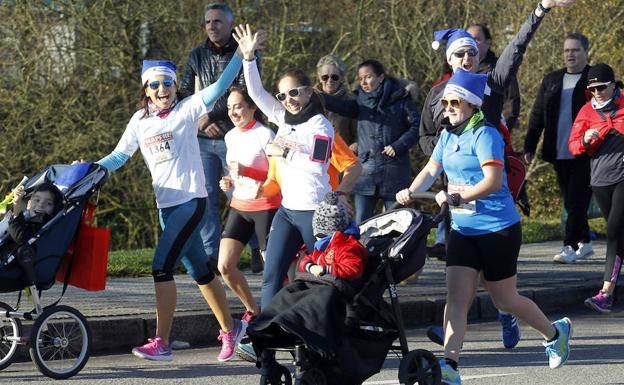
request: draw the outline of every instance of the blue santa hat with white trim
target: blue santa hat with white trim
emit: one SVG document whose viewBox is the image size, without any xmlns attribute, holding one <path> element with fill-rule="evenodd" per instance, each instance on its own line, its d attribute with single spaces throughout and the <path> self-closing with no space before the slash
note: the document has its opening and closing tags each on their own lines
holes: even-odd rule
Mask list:
<svg viewBox="0 0 624 385">
<path fill-rule="evenodd" d="M 479 74 L 470 72 L 458 67 L 455 71 L 447 83 L 442 96 L 452 95 L 460 97 L 469 103 L 478 107 L 482 106 L 486 84 L 488 78 L 487 74 Z"/>
<path fill-rule="evenodd" d="M 166 60 L 144 60 L 143 63 L 142 72 L 141 76 L 142 84 L 144 84 L 151 78 L 155 76 L 162 75 L 167 76 L 171 78 L 177 82 L 176 70 L 177 70 L 176 64 L 172 61 Z"/>
<path fill-rule="evenodd" d="M 462 29 L 447 29 L 443 30 L 434 31 L 434 40 L 432 43 L 432 49 L 437 50 L 445 39 L 446 41 L 446 57 L 448 61 L 452 53 L 460 47 L 468 45 L 473 47 L 478 50 L 477 44 L 473 37 L 466 31 Z"/>
</svg>

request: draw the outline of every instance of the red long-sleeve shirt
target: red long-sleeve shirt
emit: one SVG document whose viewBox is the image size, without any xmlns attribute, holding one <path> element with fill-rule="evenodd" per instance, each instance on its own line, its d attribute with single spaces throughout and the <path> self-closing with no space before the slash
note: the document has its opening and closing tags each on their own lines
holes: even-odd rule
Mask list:
<svg viewBox="0 0 624 385">
<path fill-rule="evenodd" d="M 568 144 L 570 152 L 576 156 L 586 153 L 590 158 L 594 154 L 610 130 L 613 129 L 624 135 L 624 107 L 620 107 L 616 112 L 614 117 L 607 115 L 603 118 L 592 106 L 590 101 L 582 107 L 577 116 L 573 125 Z M 582 142 L 585 132 L 590 129 L 598 129 L 599 133 L 599 138 L 586 145 Z M 615 102 L 618 106 L 623 106 L 624 100 L 624 96 L 620 96 Z"/>
<path fill-rule="evenodd" d="M 342 279 L 350 279 L 359 277 L 363 274 L 364 267 L 368 259 L 368 251 L 352 236 L 339 232 L 335 232 L 330 242 L 324 251 L 315 249 L 313 253 L 305 256 L 301 261 L 298 268 L 302 272 L 309 272 L 309 268 L 314 265 L 318 265 L 324 267 L 325 273 L 330 274 Z"/>
</svg>

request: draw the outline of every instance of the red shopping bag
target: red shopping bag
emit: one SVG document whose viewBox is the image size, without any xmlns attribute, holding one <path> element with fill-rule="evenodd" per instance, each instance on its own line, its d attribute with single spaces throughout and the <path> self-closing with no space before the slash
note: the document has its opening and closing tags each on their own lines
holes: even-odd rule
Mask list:
<svg viewBox="0 0 624 385">
<path fill-rule="evenodd" d="M 91 291 L 100 291 L 105 289 L 106 282 L 107 260 L 109 248 L 110 234 L 110 228 L 98 228 L 93 225 L 93 218 L 96 205 L 91 203 L 87 203 L 83 212 L 81 223 L 76 237 L 73 244 L 65 255 L 63 263 L 56 276 L 57 281 L 64 282 L 66 273 L 71 265 L 69 281 L 68 283 L 73 286 Z"/>
<path fill-rule="evenodd" d="M 507 165 L 507 180 L 508 186 L 515 203 L 518 199 L 521 191 L 526 181 L 526 167 L 522 161 L 517 157 L 510 155 L 508 155 L 506 159 Z"/>
</svg>

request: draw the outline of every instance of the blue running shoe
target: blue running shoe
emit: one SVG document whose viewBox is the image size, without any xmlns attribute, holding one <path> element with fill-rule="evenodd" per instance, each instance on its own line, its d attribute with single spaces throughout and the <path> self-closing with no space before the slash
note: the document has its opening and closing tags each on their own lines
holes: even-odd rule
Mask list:
<svg viewBox="0 0 624 385">
<path fill-rule="evenodd" d="M 509 349 L 513 348 L 517 345 L 520 340 L 521 334 L 517 319 L 516 317 L 508 313 L 504 313 L 499 311 L 498 318 L 501 324 L 502 328 L 502 334 L 503 344 L 505 348 Z"/>
<path fill-rule="evenodd" d="M 453 367 L 447 364 L 445 358 L 439 359 L 440 366 L 442 379 L 441 381 L 442 385 L 461 385 L 461 379 L 458 370 L 453 369 Z"/>
<path fill-rule="evenodd" d="M 569 341 L 572 336 L 573 329 L 571 321 L 566 317 L 552 323 L 553 325 L 558 331 L 559 335 L 557 339 L 550 342 L 544 342 L 545 350 L 546 354 L 549 358 L 549 368 L 554 369 L 560 367 L 568 360 L 570 351 L 569 345 Z"/>
<path fill-rule="evenodd" d="M 257 357 L 255 351 L 251 342 L 247 342 L 249 343 L 239 343 L 236 348 L 236 352 L 240 358 L 248 362 L 255 363 L 257 362 Z"/>
<path fill-rule="evenodd" d="M 444 344 L 444 331 L 442 327 L 438 326 L 432 326 L 427 329 L 426 336 L 434 343 L 443 346 Z"/>
</svg>

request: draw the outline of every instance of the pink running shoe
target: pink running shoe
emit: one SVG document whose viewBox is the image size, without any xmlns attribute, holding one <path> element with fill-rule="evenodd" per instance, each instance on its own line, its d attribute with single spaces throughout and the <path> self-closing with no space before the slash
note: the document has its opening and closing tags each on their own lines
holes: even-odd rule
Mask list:
<svg viewBox="0 0 624 385">
<path fill-rule="evenodd" d="M 240 320 L 248 325 L 256 318 L 256 314 L 250 311 L 245 311 L 245 312 Z"/>
<path fill-rule="evenodd" d="M 171 348 L 164 343 L 161 337 L 156 336 L 155 338 L 150 338 L 147 343 L 142 346 L 137 347 L 133 348 L 132 353 L 136 356 L 144 359 L 156 361 L 172 361 L 173 359 Z"/>
<path fill-rule="evenodd" d="M 239 320 L 234 319 L 234 327 L 231 331 L 227 332 L 220 330 L 218 340 L 222 342 L 222 348 L 217 358 L 221 362 L 225 362 L 231 360 L 235 355 L 235 349 L 245 334 L 247 326 L 247 324 Z"/>
<path fill-rule="evenodd" d="M 584 302 L 586 306 L 599 312 L 604 314 L 609 312 L 610 314 L 613 303 L 613 296 L 601 290 L 600 290 L 597 295 L 586 299 Z"/>
</svg>

